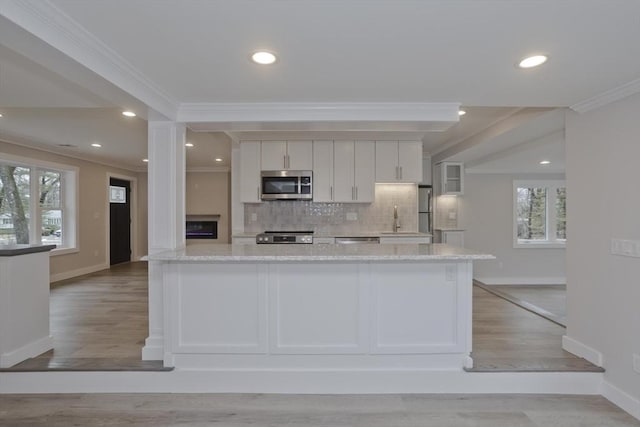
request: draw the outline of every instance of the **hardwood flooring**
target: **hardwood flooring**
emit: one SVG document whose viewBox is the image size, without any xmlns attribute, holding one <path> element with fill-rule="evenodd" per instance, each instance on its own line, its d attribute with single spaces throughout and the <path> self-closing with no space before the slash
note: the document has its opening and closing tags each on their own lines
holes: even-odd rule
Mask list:
<svg viewBox="0 0 640 427">
<path fill-rule="evenodd" d="M 600 396 L 544 395 L 305 395 L 152 394 L 67 394 L 63 395 L 0 395 L 0 426 L 22 427 L 115 426 L 203 426 L 239 427 L 256 426 L 321 427 L 359 426 L 370 427 L 401 427 L 405 426 L 438 427 L 536 427 L 597 427 L 639 427 L 640 422 Z"/>
<path fill-rule="evenodd" d="M 548 371 L 576 371 L 599 372 L 603 370 L 587 361 L 563 350 L 562 345 L 562 336 L 567 332 L 565 328 L 494 295 L 479 287 L 474 285 L 473 294 L 473 352 L 474 368 L 469 370 L 473 372 Z"/>
<path fill-rule="evenodd" d="M 566 327 L 566 285 L 487 285 L 479 282 L 475 282 L 476 285 L 527 310 L 539 315 L 553 322 Z"/>
<path fill-rule="evenodd" d="M 19 364 L 4 371 L 83 370 L 164 370 L 161 361 L 141 361 L 141 350 L 148 332 L 147 303 L 147 262 L 138 262 L 113 266 L 111 269 L 53 284 L 51 291 L 51 331 L 54 338 L 55 350 Z M 474 286 L 473 343 L 474 372 L 499 371 L 601 371 L 597 367 L 562 350 L 561 339 L 565 329 Z"/>
<path fill-rule="evenodd" d="M 148 333 L 148 303 L 147 282 L 148 271 L 146 262 L 118 264 L 110 269 L 52 284 L 50 295 L 50 327 L 54 342 L 54 349 L 35 358 L 27 360 L 9 369 L 15 371 L 72 370 L 164 370 L 161 361 L 141 361 L 141 350 Z"/>
</svg>

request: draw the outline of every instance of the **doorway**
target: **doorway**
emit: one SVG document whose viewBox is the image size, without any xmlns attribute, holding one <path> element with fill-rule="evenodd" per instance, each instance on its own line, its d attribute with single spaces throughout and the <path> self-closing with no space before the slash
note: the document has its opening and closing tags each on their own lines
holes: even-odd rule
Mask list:
<svg viewBox="0 0 640 427">
<path fill-rule="evenodd" d="M 110 265 L 113 265 L 131 261 L 131 181 L 110 177 L 109 184 L 110 240 Z"/>
</svg>

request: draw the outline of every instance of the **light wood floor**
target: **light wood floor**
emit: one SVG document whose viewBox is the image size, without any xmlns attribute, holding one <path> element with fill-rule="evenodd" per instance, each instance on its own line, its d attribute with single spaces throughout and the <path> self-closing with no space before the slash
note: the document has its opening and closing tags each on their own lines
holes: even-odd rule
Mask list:
<svg viewBox="0 0 640 427">
<path fill-rule="evenodd" d="M 115 266 L 108 270 L 53 284 L 51 292 L 51 329 L 56 349 L 8 369 L 12 371 L 55 370 L 162 370 L 162 363 L 158 361 L 141 361 L 141 350 L 148 332 L 147 303 L 147 262 L 139 262 Z M 474 371 L 596 371 L 601 370 L 583 359 L 578 358 L 561 349 L 561 339 L 566 330 L 559 326 L 474 286 L 473 345 Z"/>
<path fill-rule="evenodd" d="M 479 282 L 475 282 L 476 285 L 492 293 L 524 308 L 550 320 L 562 326 L 566 326 L 566 285 L 487 285 Z"/>
<path fill-rule="evenodd" d="M 264 427 L 270 426 L 307 427 L 338 427 L 343 426 L 362 427 L 402 427 L 406 426 L 435 427 L 560 427 L 639 427 L 640 422 L 599 396 L 543 395 L 264 395 L 90 394 L 83 395 L 0 395 L 0 426 L 22 427 L 115 426 L 179 426 Z"/>
</svg>

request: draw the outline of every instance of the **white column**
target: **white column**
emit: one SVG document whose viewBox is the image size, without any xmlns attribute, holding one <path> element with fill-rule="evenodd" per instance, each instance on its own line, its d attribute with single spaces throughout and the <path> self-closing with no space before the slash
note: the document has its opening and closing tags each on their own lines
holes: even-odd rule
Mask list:
<svg viewBox="0 0 640 427">
<path fill-rule="evenodd" d="M 148 129 L 148 253 L 152 254 L 167 250 L 178 249 L 185 246 L 185 143 L 186 128 L 184 124 L 167 121 L 149 121 Z M 148 291 L 149 313 L 149 334 L 142 352 L 142 360 L 162 360 L 164 355 L 163 300 L 162 265 L 156 262 L 149 262 L 149 287 Z"/>
</svg>

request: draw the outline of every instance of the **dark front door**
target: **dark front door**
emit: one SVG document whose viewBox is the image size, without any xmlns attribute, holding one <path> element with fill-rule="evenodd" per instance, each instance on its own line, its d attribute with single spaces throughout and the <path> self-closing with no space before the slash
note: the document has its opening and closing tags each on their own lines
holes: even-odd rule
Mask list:
<svg viewBox="0 0 640 427">
<path fill-rule="evenodd" d="M 125 180 L 110 178 L 110 186 L 109 190 L 110 204 L 110 264 L 112 265 L 130 261 L 131 257 L 130 214 L 130 182 Z"/>
</svg>

